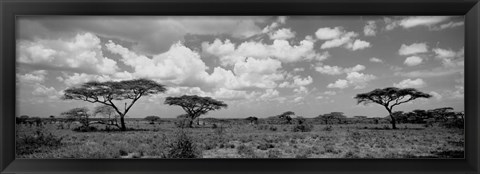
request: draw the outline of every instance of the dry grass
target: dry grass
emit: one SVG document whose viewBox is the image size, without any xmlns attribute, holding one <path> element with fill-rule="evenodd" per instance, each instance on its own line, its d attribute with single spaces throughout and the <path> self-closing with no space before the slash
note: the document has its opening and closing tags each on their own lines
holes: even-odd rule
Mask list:
<svg viewBox="0 0 480 174">
<path fill-rule="evenodd" d="M 222 130 L 209 128 L 195 128 L 187 130 L 198 148 L 202 151 L 200 157 L 207 158 L 446 158 L 463 158 L 464 146 L 464 141 L 463 129 L 449 129 L 437 127 L 424 127 L 420 125 L 400 125 L 398 130 L 387 129 L 390 125 L 373 125 L 359 124 L 357 125 L 315 125 L 311 132 L 292 132 L 293 125 L 230 125 Z M 68 129 L 58 129 L 58 125 L 48 125 L 44 127 L 62 139 L 62 146 L 58 148 L 31 154 L 18 155 L 19 158 L 160 158 L 168 156 L 169 144 L 175 140 L 175 133 L 179 129 L 172 123 L 163 123 L 159 125 L 151 125 L 146 122 L 135 122 L 129 122 L 129 127 L 143 129 L 124 132 L 74 132 Z M 33 133 L 31 128 L 24 126 L 18 126 L 19 132 L 23 134 Z"/>
</svg>

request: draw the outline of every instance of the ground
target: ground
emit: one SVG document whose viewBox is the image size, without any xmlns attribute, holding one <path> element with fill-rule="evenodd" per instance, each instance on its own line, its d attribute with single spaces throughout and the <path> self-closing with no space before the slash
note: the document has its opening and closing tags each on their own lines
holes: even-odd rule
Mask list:
<svg viewBox="0 0 480 174">
<path fill-rule="evenodd" d="M 195 149 L 198 153 L 198 157 L 207 158 L 464 158 L 464 129 L 451 129 L 435 126 L 426 127 L 421 124 L 399 124 L 397 130 L 388 129 L 392 125 L 384 124 L 349 124 L 327 125 L 314 125 L 311 132 L 292 132 L 293 125 L 279 124 L 275 125 L 267 124 L 254 125 L 248 124 L 225 124 L 213 129 L 211 125 L 182 129 L 195 144 Z M 17 125 L 17 138 L 35 134 L 41 131 L 61 138 L 61 144 L 53 148 L 40 148 L 29 154 L 17 154 L 17 158 L 160 158 L 165 157 L 179 133 L 181 129 L 172 122 L 166 122 L 151 124 L 146 121 L 128 121 L 127 127 L 136 129 L 124 132 L 114 131 L 76 132 L 53 123 L 42 126 Z M 104 129 L 100 125 L 98 129 Z"/>
</svg>

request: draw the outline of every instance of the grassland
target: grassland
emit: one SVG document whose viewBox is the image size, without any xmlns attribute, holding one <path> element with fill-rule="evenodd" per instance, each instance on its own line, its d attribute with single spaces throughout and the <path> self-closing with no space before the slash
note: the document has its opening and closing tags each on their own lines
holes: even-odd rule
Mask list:
<svg viewBox="0 0 480 174">
<path fill-rule="evenodd" d="M 398 124 L 399 129 L 395 130 L 388 129 L 389 124 L 349 124 L 327 125 L 314 125 L 311 132 L 292 132 L 293 125 L 280 124 L 276 125 L 266 124 L 255 125 L 251 124 L 224 124 L 214 128 L 210 125 L 182 129 L 194 143 L 196 152 L 200 158 L 463 158 L 464 150 L 464 134 L 463 129 L 449 129 L 435 126 L 425 127 L 421 124 Z M 172 143 L 178 136 L 180 129 L 172 122 L 166 122 L 151 124 L 145 121 L 128 121 L 127 127 L 135 129 L 126 132 L 114 131 L 104 131 L 102 126 L 97 127 L 102 131 L 88 132 L 76 132 L 54 123 L 39 126 L 17 125 L 17 139 L 41 132 L 61 138 L 61 144 L 54 148 L 40 148 L 29 154 L 17 154 L 17 158 L 163 158 L 167 157 Z"/>
</svg>

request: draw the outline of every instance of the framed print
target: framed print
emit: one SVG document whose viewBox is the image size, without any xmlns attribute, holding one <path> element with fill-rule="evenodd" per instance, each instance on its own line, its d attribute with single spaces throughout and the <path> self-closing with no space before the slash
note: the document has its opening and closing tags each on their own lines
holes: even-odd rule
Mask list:
<svg viewBox="0 0 480 174">
<path fill-rule="evenodd" d="M 386 173 L 393 172 L 416 173 L 479 173 L 478 112 L 478 72 L 479 10 L 478 1 L 372 1 L 276 1 L 206 1 L 185 1 L 98 1 L 2 1 L 1 96 L 1 152 L 0 165 L 2 173 L 263 173 Z"/>
</svg>

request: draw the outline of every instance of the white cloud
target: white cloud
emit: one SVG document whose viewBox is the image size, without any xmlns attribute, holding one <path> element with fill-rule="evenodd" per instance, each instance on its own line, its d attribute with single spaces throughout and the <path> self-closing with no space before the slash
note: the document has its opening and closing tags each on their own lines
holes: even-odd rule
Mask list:
<svg viewBox="0 0 480 174">
<path fill-rule="evenodd" d="M 315 33 L 315 35 L 318 39 L 323 40 L 329 40 L 338 38 L 345 33 L 341 27 L 337 27 L 333 28 L 326 27 L 324 28 L 319 28 Z"/>
<path fill-rule="evenodd" d="M 428 93 L 433 96 L 437 101 L 439 101 L 444 97 L 442 95 L 434 91 L 432 91 Z"/>
<path fill-rule="evenodd" d="M 73 38 L 62 40 L 57 40 L 39 39 L 32 41 L 21 40 L 17 42 L 17 57 L 19 62 L 48 69 L 69 69 L 73 71 L 90 73 L 111 74 L 115 73 L 118 69 L 117 62 L 112 59 L 105 57 L 102 52 L 102 47 L 100 44 L 100 39 L 96 36 L 90 33 L 84 33 L 82 34 L 78 34 Z"/>
<path fill-rule="evenodd" d="M 322 65 L 324 66 L 321 66 L 315 67 L 315 70 L 323 74 L 334 75 L 338 75 L 344 73 L 343 70 L 343 68 L 336 66 Z"/>
<path fill-rule="evenodd" d="M 402 44 L 398 52 L 399 52 L 400 55 L 410 55 L 419 53 L 423 53 L 428 52 L 428 47 L 426 43 L 414 43 L 410 45 L 408 45 Z"/>
<path fill-rule="evenodd" d="M 336 95 L 336 92 L 334 91 L 325 91 L 324 94 L 327 95 Z"/>
<path fill-rule="evenodd" d="M 435 55 L 436 58 L 441 60 L 443 65 L 448 68 L 462 68 L 464 65 L 464 48 L 463 48 L 456 52 L 452 50 L 448 49 L 435 48 L 433 51 L 434 52 L 436 56 Z"/>
<path fill-rule="evenodd" d="M 331 66 L 327 65 L 319 66 L 315 67 L 315 70 L 323 74 L 334 75 L 339 75 L 344 73 L 348 73 L 352 72 L 361 71 L 365 70 L 365 66 L 357 64 L 356 66 L 348 68 L 344 68 L 336 66 Z"/>
<path fill-rule="evenodd" d="M 342 34 L 340 37 L 325 41 L 321 46 L 321 49 L 326 49 L 330 48 L 339 47 L 343 45 L 347 48 L 351 48 L 353 44 L 352 45 L 353 38 L 354 38 L 358 36 L 358 34 L 354 32 L 349 32 Z"/>
<path fill-rule="evenodd" d="M 373 57 L 368 60 L 371 62 L 381 63 L 384 61 L 380 59 L 375 57 Z"/>
<path fill-rule="evenodd" d="M 240 61 L 244 61 L 246 57 L 252 57 L 257 59 L 274 58 L 279 60 L 283 62 L 294 62 L 306 59 L 324 59 L 322 54 L 317 54 L 313 48 L 314 44 L 313 40 L 306 39 L 301 41 L 298 45 L 292 45 L 286 40 L 274 40 L 272 44 L 270 45 L 259 42 L 252 41 L 244 42 L 237 46 L 235 50 L 231 50 L 234 46 L 231 42 L 227 40 L 223 43 L 217 39 L 211 44 L 207 42 L 202 43 L 202 50 L 206 53 L 219 57 L 220 60 L 223 66 L 232 65 Z"/>
<path fill-rule="evenodd" d="M 360 73 L 355 71 L 347 73 L 347 77 L 346 78 L 351 85 L 355 86 L 354 89 L 361 89 L 365 88 L 368 82 L 372 80 L 376 79 L 376 76 L 369 74 Z"/>
<path fill-rule="evenodd" d="M 354 86 L 354 89 L 362 89 L 366 87 L 369 81 L 376 79 L 376 76 L 369 74 L 360 73 L 355 71 L 347 73 L 346 79 L 338 79 L 335 83 L 331 83 L 326 86 L 329 88 L 338 88 L 342 89 L 346 88 L 350 86 Z"/>
<path fill-rule="evenodd" d="M 280 26 L 281 25 L 286 23 L 286 21 L 287 17 L 285 16 L 279 16 L 276 21 L 273 22 L 269 25 L 265 27 L 262 31 L 262 33 L 268 33 L 274 30 Z"/>
<path fill-rule="evenodd" d="M 410 28 L 418 26 L 425 26 L 429 27 L 434 25 L 445 21 L 449 19 L 451 17 L 445 16 L 416 16 L 412 17 L 408 17 L 403 19 L 398 24 L 404 28 Z"/>
<path fill-rule="evenodd" d="M 287 40 L 295 37 L 296 32 L 292 32 L 290 28 L 283 28 L 269 34 L 270 39 L 275 40 Z"/>
<path fill-rule="evenodd" d="M 45 76 L 47 75 L 47 71 L 43 70 L 37 70 L 23 75 L 17 74 L 17 78 L 21 84 L 30 83 L 41 83 L 45 81 Z"/>
<path fill-rule="evenodd" d="M 46 97 L 49 99 L 59 99 L 60 95 L 61 97 L 61 92 L 56 90 L 54 87 L 47 87 L 41 84 L 37 83 L 33 86 L 34 88 L 33 92 L 32 90 L 32 95 L 42 97 Z"/>
<path fill-rule="evenodd" d="M 393 85 L 394 87 L 403 88 L 422 88 L 426 86 L 426 84 L 423 80 L 423 79 L 418 78 L 414 80 L 408 79 L 402 80 L 402 81 L 398 83 L 394 83 Z"/>
<path fill-rule="evenodd" d="M 300 96 L 295 98 L 294 98 L 293 102 L 298 103 L 303 101 L 304 99 L 304 97 Z"/>
<path fill-rule="evenodd" d="M 358 50 L 364 49 L 372 46 L 371 45 L 369 42 L 368 42 L 360 40 L 359 41 L 358 39 L 354 41 L 353 44 L 352 48 L 351 48 L 353 51 Z"/>
<path fill-rule="evenodd" d="M 293 71 L 296 72 L 301 72 L 305 71 L 305 68 L 294 68 Z"/>
<path fill-rule="evenodd" d="M 84 83 L 92 81 L 96 81 L 103 82 L 112 80 L 112 78 L 110 76 L 106 75 L 98 75 L 82 73 L 73 73 L 72 75 L 68 75 L 65 73 L 63 77 L 58 77 L 57 79 L 65 83 L 65 85 L 70 87 L 71 86 L 79 85 Z"/>
<path fill-rule="evenodd" d="M 335 81 L 335 83 L 331 83 L 326 86 L 329 88 L 336 88 L 343 89 L 348 87 L 349 85 L 348 81 L 343 79 L 338 79 L 340 80 Z"/>
<path fill-rule="evenodd" d="M 399 26 L 405 29 L 406 29 L 423 26 L 429 28 L 427 29 L 432 30 L 436 31 L 445 29 L 450 28 L 452 28 L 464 25 L 464 22 L 462 21 L 457 22 L 451 21 L 447 23 L 443 23 L 445 22 L 451 18 L 450 16 L 410 16 L 412 17 L 407 17 L 400 19 L 397 18 L 397 20 L 390 18 L 384 18 L 384 21 L 386 25 L 385 29 L 388 31 L 393 29 Z"/>
<path fill-rule="evenodd" d="M 329 52 L 327 51 L 323 51 L 325 52 L 317 53 L 317 55 L 316 53 L 315 60 L 320 61 L 322 61 L 327 59 L 331 56 Z"/>
<path fill-rule="evenodd" d="M 293 79 L 294 79 L 293 84 L 294 84 L 298 86 L 305 86 L 310 84 L 314 81 L 313 80 L 311 76 L 305 77 L 307 78 L 302 78 L 299 76 L 294 76 Z"/>
<path fill-rule="evenodd" d="M 417 56 L 409 56 L 411 57 L 407 57 L 404 62 L 404 64 L 408 65 L 409 66 L 415 66 L 421 64 L 423 61 L 423 59 Z"/>
<path fill-rule="evenodd" d="M 437 27 L 434 27 L 433 30 L 441 30 L 449 28 L 453 28 L 461 26 L 465 25 L 464 24 L 464 22 L 463 21 L 457 22 L 455 22 L 451 21 L 451 22 L 444 24 L 441 25 Z"/>
<path fill-rule="evenodd" d="M 375 36 L 376 34 L 376 25 L 375 21 L 371 20 L 372 21 L 367 21 L 367 23 L 364 27 L 364 35 L 367 36 Z"/>
<path fill-rule="evenodd" d="M 267 89 L 264 91 L 266 92 L 259 96 L 261 97 L 258 97 L 262 100 L 272 100 L 278 97 L 279 96 L 279 92 L 277 90 L 273 89 Z"/>
<path fill-rule="evenodd" d="M 392 30 L 398 26 L 399 22 L 399 21 L 391 19 L 391 18 L 386 17 L 385 16 L 384 21 L 386 25 L 385 26 L 385 30 L 390 31 L 388 30 Z"/>
</svg>

